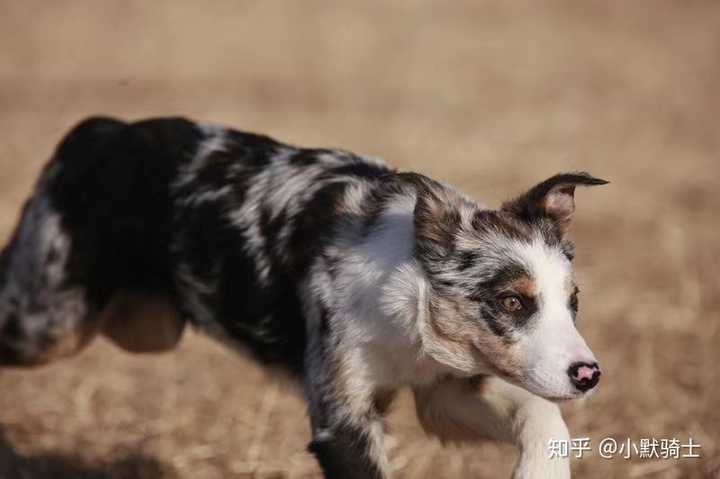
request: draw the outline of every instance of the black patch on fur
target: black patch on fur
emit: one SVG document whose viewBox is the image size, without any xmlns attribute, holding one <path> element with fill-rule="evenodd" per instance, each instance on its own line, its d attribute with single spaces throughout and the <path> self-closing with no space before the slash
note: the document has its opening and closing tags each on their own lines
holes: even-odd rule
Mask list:
<svg viewBox="0 0 720 479">
<path fill-rule="evenodd" d="M 10 246 L 6 246 L 0 253 L 0 288 L 2 288 L 5 283 L 7 279 L 8 270 L 9 268 L 10 256 L 9 252 Z"/>
<path fill-rule="evenodd" d="M 471 251 L 459 251 L 458 254 L 458 270 L 463 271 L 467 270 L 471 268 L 477 264 L 479 260 L 479 254 L 475 252 Z"/>
<path fill-rule="evenodd" d="M 22 325 L 19 317 L 15 312 L 11 312 L 3 319 L 5 322 L 0 333 L 0 337 L 4 340 L 7 339 L 12 342 L 21 339 L 23 335 Z"/>
<path fill-rule="evenodd" d="M 291 164 L 298 167 L 306 167 L 311 166 L 319 162 L 318 155 L 329 152 L 327 150 L 319 149 L 301 149 L 297 151 L 297 152 L 290 160 Z"/>
<path fill-rule="evenodd" d="M 398 185 L 391 181 L 382 181 L 389 176 L 378 171 L 378 176 L 369 176 L 368 179 L 374 180 L 374 187 L 368 191 L 360 206 L 361 210 L 360 218 L 356 219 L 361 223 L 363 235 L 368 236 L 374 232 L 384 212 L 394 197 L 399 194 Z"/>
<path fill-rule="evenodd" d="M 266 153 L 262 157 L 267 161 L 271 155 L 268 154 L 275 151 L 280 147 L 287 146 L 266 135 L 258 134 L 249 132 L 227 129 L 225 132 L 229 144 L 234 144 L 239 147 L 244 148 L 250 151 Z"/>
<path fill-rule="evenodd" d="M 11 346 L 7 344 L 0 340 L 0 366 L 18 366 L 24 364 L 24 358 L 21 349 Z"/>
<path fill-rule="evenodd" d="M 507 263 L 503 268 L 499 270 L 489 279 L 478 284 L 477 291 L 474 298 L 482 300 L 488 299 L 488 295 L 494 295 L 501 292 L 505 288 L 513 282 L 525 277 L 529 277 L 530 275 L 526 268 L 521 264 L 513 262 L 508 259 Z"/>
<path fill-rule="evenodd" d="M 483 303 L 480 307 L 480 315 L 494 334 L 498 336 L 506 336 L 512 328 L 504 321 L 501 314 L 496 306 L 490 303 Z"/>
<path fill-rule="evenodd" d="M 328 171 L 330 175 L 347 175 L 359 178 L 368 179 L 376 179 L 385 177 L 393 172 L 392 170 L 373 164 L 366 163 L 358 159 L 359 160 L 346 165 L 334 168 Z"/>
<path fill-rule="evenodd" d="M 303 277 L 311 263 L 322 251 L 332 235 L 334 235 L 334 229 L 343 219 L 343 214 L 338 207 L 347 187 L 346 183 L 339 182 L 329 184 L 319 190 L 305 206 L 303 214 L 295 219 L 294 228 L 290 237 L 289 244 L 297 247 L 290 249 L 289 253 L 291 262 L 291 269 L 296 277 Z"/>
<path fill-rule="evenodd" d="M 573 242 L 568 239 L 563 239 L 561 243 L 561 249 L 563 253 L 569 261 L 573 261 L 575 257 L 575 246 Z"/>
<path fill-rule="evenodd" d="M 489 280 L 479 283 L 477 289 L 472 295 L 472 299 L 481 303 L 480 310 L 482 319 L 486 321 L 488 325 L 494 333 L 500 336 L 506 336 L 509 331 L 521 328 L 528 324 L 530 318 L 536 313 L 538 308 L 536 298 L 528 296 L 521 291 L 514 291 L 511 287 L 512 283 L 525 277 L 530 278 L 528 271 L 521 265 L 517 263 L 510 263 L 499 271 Z M 506 311 L 502 306 L 502 299 L 507 295 L 513 295 L 518 296 L 524 306 L 520 311 L 512 313 Z"/>
<path fill-rule="evenodd" d="M 57 166 L 57 174 L 47 186 L 52 206 L 61 213 L 64 228 L 72 233 L 73 245 L 68 264 L 69 283 L 85 284 L 89 299 L 98 304 L 104 304 L 113 292 L 120 289 L 156 294 L 165 294 L 172 291 L 172 273 L 170 253 L 172 208 L 168 187 L 175 176 L 178 163 L 193 152 L 202 135 L 192 122 L 182 119 L 157 119 L 128 124 L 113 119 L 95 118 L 81 123 L 61 143 L 50 166 Z"/>
<path fill-rule="evenodd" d="M 313 440 L 308 446 L 308 451 L 316 456 L 322 468 L 325 478 L 332 479 L 381 479 L 383 475 L 377 464 L 368 457 L 370 443 L 366 431 L 358 427 L 346 423 L 337 426 L 329 432 L 331 437 L 321 440 Z"/>
<path fill-rule="evenodd" d="M 176 227 L 178 232 L 177 261 L 187 264 L 193 277 L 201 283 L 216 286 L 200 299 L 212 313 L 213 318 L 202 318 L 203 321 L 212 321 L 220 325 L 231 338 L 248 346 L 257 359 L 265 363 L 286 365 L 296 372 L 301 371 L 305 332 L 299 301 L 285 274 L 276 270 L 273 261 L 267 284 L 262 286 L 258 281 L 255 259 L 242 248 L 245 241 L 241 231 L 227 219 L 228 206 L 220 202 L 206 202 L 192 208 L 179 209 Z M 190 318 L 194 323 L 201 318 Z"/>
<path fill-rule="evenodd" d="M 319 332 L 322 337 L 327 337 L 330 331 L 329 316 L 328 312 L 326 308 L 321 308 L 319 320 Z"/>
<path fill-rule="evenodd" d="M 580 290 L 576 286 L 569 299 L 568 304 L 570 310 L 574 321 L 575 321 L 579 307 L 579 296 Z"/>
</svg>

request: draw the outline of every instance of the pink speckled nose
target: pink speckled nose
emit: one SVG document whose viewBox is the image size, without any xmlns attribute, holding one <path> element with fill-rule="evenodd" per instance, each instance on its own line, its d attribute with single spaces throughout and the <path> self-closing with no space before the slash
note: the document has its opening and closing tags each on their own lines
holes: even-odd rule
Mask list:
<svg viewBox="0 0 720 479">
<path fill-rule="evenodd" d="M 596 386 L 602 373 L 597 363 L 588 363 L 578 362 L 573 364 L 572 364 L 568 370 L 568 374 L 574 386 L 580 391 L 585 392 Z"/>
</svg>

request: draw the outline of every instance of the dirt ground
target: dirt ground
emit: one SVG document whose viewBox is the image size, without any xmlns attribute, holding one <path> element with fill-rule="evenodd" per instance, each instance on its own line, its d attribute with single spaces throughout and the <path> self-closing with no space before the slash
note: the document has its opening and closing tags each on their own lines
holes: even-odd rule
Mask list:
<svg viewBox="0 0 720 479">
<path fill-rule="evenodd" d="M 576 478 L 720 477 L 720 232 L 717 217 L 720 206 L 720 1 L 391 2 L 159 1 L 0 1 L 0 240 L 6 239 L 36 175 L 64 131 L 87 114 L 102 113 L 128 118 L 176 114 L 230 124 L 308 146 L 337 146 L 385 158 L 394 165 L 445 180 L 491 205 L 559 171 L 582 169 L 613 181 L 608 187 L 578 192 L 576 269 L 583 291 L 579 325 L 606 372 L 599 392 L 589 400 L 564 406 L 572 436 L 590 438 L 593 451 L 572 462 Z M 247 360 L 202 337 L 188 333 L 177 351 L 160 356 L 131 356 L 99 339 L 78 357 L 34 371 L 0 371 L 0 478 L 49 478 L 317 478 L 318 468 L 305 450 L 309 435 L 304 405 L 293 387 L 269 377 Z M 508 478 L 517 454 L 512 447 L 487 444 L 445 449 L 419 431 L 410 400 L 402 396 L 391 417 L 396 478 Z M 693 440 L 702 445 L 698 459 L 601 459 L 596 446 L 605 437 Z"/>
</svg>

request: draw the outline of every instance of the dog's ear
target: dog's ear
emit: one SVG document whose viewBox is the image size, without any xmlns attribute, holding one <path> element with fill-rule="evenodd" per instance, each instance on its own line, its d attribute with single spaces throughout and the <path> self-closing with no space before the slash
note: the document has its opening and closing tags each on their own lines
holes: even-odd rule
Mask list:
<svg viewBox="0 0 720 479">
<path fill-rule="evenodd" d="M 461 225 L 461 218 L 459 210 L 443 188 L 428 181 L 418 184 L 417 193 L 417 200 L 414 212 L 414 221 L 417 250 L 420 256 L 430 259 L 441 259 L 452 249 L 455 235 Z"/>
<path fill-rule="evenodd" d="M 528 222 L 542 218 L 549 218 L 556 224 L 563 236 L 571 222 L 575 207 L 574 194 L 576 186 L 591 186 L 608 184 L 608 181 L 596 178 L 585 172 L 576 173 L 565 173 L 556 175 L 540 183 L 521 196 L 503 204 L 502 210 L 507 211 Z"/>
</svg>

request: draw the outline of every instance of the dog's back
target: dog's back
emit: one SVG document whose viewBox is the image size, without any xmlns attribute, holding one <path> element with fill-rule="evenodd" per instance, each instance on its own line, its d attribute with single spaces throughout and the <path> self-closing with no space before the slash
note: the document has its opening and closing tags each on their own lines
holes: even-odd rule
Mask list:
<svg viewBox="0 0 720 479">
<path fill-rule="evenodd" d="M 176 215 L 172 245 L 181 309 L 201 328 L 219 337 L 246 345 L 263 361 L 283 364 L 295 369 L 302 368 L 306 329 L 300 290 L 310 266 L 334 232 L 340 219 L 346 220 L 343 209 L 338 206 L 350 184 L 373 182 L 391 172 L 381 164 L 339 150 L 301 149 L 278 143 L 266 137 L 204 125 L 201 129 L 203 136 L 194 155 L 182 162 L 170 189 Z"/>
<path fill-rule="evenodd" d="M 381 163 L 339 150 L 302 149 L 280 143 L 270 138 L 176 118 L 147 120 L 131 124 L 107 118 L 91 118 L 80 123 L 65 137 L 42 174 L 21 221 L 0 262 L 2 280 L 19 283 L 0 289 L 0 294 L 12 297 L 5 304 L 3 327 L 2 344 L 4 363 L 36 363 L 76 350 L 101 327 L 128 349 L 145 349 L 121 339 L 139 323 L 149 330 L 133 336 L 144 340 L 164 329 L 156 310 L 159 302 L 176 311 L 180 326 L 186 319 L 212 334 L 250 348 L 259 359 L 300 369 L 305 345 L 305 326 L 299 288 L 310 266 L 344 214 L 338 206 L 349 185 L 372 183 L 392 172 Z M 54 314 L 48 310 L 71 290 L 75 315 Z M 61 332 L 70 329 L 76 332 L 71 345 L 59 347 Z M 28 310 L 40 311 L 36 328 L 17 318 L 27 317 Z M 53 245 L 26 240 L 48 236 L 51 222 Z M 153 312 L 148 321 L 133 321 L 147 308 Z M 12 249 L 15 257 L 35 258 L 31 262 L 8 261 Z M 36 280 L 52 269 L 56 276 L 43 281 Z M 44 306 L 33 305 L 39 296 L 47 296 Z M 21 285 L 23 273 L 28 280 Z"/>
</svg>

